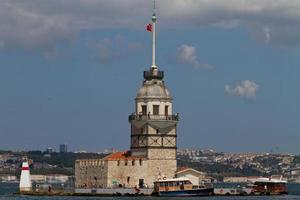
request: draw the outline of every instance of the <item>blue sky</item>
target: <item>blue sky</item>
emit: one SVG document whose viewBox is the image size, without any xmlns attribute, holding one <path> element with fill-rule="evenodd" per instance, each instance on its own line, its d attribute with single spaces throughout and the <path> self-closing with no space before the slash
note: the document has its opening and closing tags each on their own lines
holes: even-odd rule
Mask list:
<svg viewBox="0 0 300 200">
<path fill-rule="evenodd" d="M 142 82 L 142 72 L 151 66 L 151 34 L 144 29 L 151 16 L 151 1 L 138 1 L 134 0 L 120 1 L 67 0 L 50 2 L 6 0 L 0 2 L 0 112 L 0 149 L 44 149 L 49 146 L 56 147 L 61 143 L 67 143 L 72 150 L 100 151 L 106 148 L 129 149 L 130 129 L 127 116 L 133 112 L 135 95 Z M 244 1 L 239 0 L 217 1 L 191 0 L 187 1 L 173 0 L 157 1 L 158 11 L 157 63 L 160 69 L 165 71 L 165 80 L 174 98 L 174 112 L 178 112 L 181 117 L 178 133 L 178 148 L 211 148 L 225 152 L 270 151 L 299 153 L 300 127 L 299 123 L 300 107 L 300 95 L 298 91 L 300 67 L 298 11 L 300 7 L 298 1 L 267 0 L 263 2 L 254 0 Z"/>
</svg>

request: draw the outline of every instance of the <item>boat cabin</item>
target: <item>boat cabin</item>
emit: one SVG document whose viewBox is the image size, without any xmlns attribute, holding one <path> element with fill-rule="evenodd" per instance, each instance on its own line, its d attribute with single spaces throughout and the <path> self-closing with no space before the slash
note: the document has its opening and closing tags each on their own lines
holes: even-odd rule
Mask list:
<svg viewBox="0 0 300 200">
<path fill-rule="evenodd" d="M 155 192 L 170 191 L 190 190 L 194 189 L 193 188 L 193 185 L 191 181 L 189 179 L 183 178 L 175 178 L 173 179 L 169 179 L 159 180 L 155 182 L 154 183 L 154 188 Z"/>
<path fill-rule="evenodd" d="M 253 191 L 254 193 L 265 194 L 277 195 L 278 194 L 287 194 L 287 188 L 286 184 L 287 182 L 286 180 L 270 178 L 259 178 L 254 181 Z"/>
</svg>

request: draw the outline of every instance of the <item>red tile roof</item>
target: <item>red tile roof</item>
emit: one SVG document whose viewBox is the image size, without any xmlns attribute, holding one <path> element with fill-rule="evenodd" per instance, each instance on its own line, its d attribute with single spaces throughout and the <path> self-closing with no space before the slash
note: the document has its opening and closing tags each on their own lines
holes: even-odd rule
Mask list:
<svg viewBox="0 0 300 200">
<path fill-rule="evenodd" d="M 131 156 L 131 152 L 129 151 L 123 151 L 121 152 L 117 152 L 110 154 L 102 159 L 107 160 L 127 160 L 142 159 L 138 157 L 133 157 Z"/>
</svg>

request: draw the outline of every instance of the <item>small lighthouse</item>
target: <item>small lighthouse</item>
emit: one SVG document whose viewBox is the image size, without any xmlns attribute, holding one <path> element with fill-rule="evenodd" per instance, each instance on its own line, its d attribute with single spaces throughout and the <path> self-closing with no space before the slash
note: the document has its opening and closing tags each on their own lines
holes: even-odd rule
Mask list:
<svg viewBox="0 0 300 200">
<path fill-rule="evenodd" d="M 27 192 L 32 190 L 32 185 L 30 177 L 30 173 L 29 166 L 27 159 L 25 159 L 22 164 L 22 168 L 19 187 L 20 192 Z"/>
</svg>

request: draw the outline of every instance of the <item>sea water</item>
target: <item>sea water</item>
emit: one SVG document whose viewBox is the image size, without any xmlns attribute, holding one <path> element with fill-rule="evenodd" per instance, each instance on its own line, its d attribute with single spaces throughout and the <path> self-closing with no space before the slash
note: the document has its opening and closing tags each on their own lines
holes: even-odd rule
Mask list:
<svg viewBox="0 0 300 200">
<path fill-rule="evenodd" d="M 176 200 L 183 199 L 178 197 L 173 198 L 149 197 L 63 197 L 55 196 L 49 197 L 29 196 L 17 195 L 13 194 L 18 190 L 18 184 L 14 184 L 0 183 L 0 200 L 93 200 L 97 199 L 106 200 L 137 200 L 141 199 L 146 200 Z M 229 196 L 221 197 L 217 196 L 205 197 L 190 197 L 184 198 L 191 200 L 224 200 L 300 200 L 300 184 L 289 184 L 288 187 L 289 195 L 275 196 L 244 196 L 246 197 L 240 196 Z"/>
</svg>

